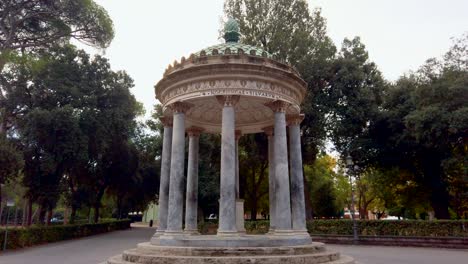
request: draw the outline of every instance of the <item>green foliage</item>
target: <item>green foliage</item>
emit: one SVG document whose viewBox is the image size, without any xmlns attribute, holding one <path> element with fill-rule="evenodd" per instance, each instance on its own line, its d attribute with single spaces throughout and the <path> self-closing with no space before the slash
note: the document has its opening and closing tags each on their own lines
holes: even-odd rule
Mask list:
<svg viewBox="0 0 468 264">
<path fill-rule="evenodd" d="M 250 212 L 251 220 L 256 220 L 257 213 L 264 214 L 268 214 L 268 188 L 269 184 L 268 177 L 268 140 L 265 134 L 256 134 L 242 136 L 239 142 L 239 174 L 240 188 L 242 191 L 242 196 L 245 200 L 245 211 Z"/>
<path fill-rule="evenodd" d="M 278 58 L 291 64 L 296 67 L 308 85 L 308 92 L 301 109 L 305 114 L 305 119 L 302 124 L 303 161 L 307 164 L 311 164 L 322 146 L 326 135 L 325 126 L 326 105 L 323 101 L 327 99 L 323 91 L 330 77 L 330 69 L 336 50 L 331 40 L 326 33 L 326 21 L 321 15 L 321 9 L 316 9 L 310 14 L 307 2 L 303 0 L 226 0 L 224 7 L 224 12 L 227 17 L 236 19 L 239 23 L 242 43 L 261 47 Z"/>
<path fill-rule="evenodd" d="M 433 237 L 468 237 L 468 232 L 466 228 L 468 221 L 429 221 L 407 220 L 402 221 L 358 220 L 358 231 L 360 235 L 377 236 L 410 236 Z M 350 220 L 315 220 L 307 222 L 307 229 L 310 234 L 323 234 L 346 235 L 353 235 L 353 222 Z"/>
<path fill-rule="evenodd" d="M 352 40 L 345 39 L 342 44 L 342 48 L 332 66 L 332 76 L 330 79 L 329 86 L 325 90 L 327 99 L 329 117 L 328 120 L 328 126 L 330 137 L 337 151 L 344 157 L 350 152 L 355 162 L 360 163 L 361 159 L 365 160 L 369 142 L 363 139 L 368 132 L 369 126 L 379 113 L 379 107 L 382 103 L 382 98 L 385 91 L 386 85 L 380 72 L 375 64 L 369 60 L 368 52 L 358 36 Z"/>
<path fill-rule="evenodd" d="M 312 213 L 314 217 L 339 217 L 342 213 L 342 209 L 347 205 L 347 201 L 350 196 L 349 190 L 350 190 L 349 184 L 346 177 L 339 172 L 335 172 L 336 162 L 333 158 L 327 155 L 322 155 L 317 158 L 313 165 L 308 165 L 304 166 L 304 173 L 308 183 L 309 183 L 307 187 L 310 191 L 310 201 L 312 208 Z"/>
<path fill-rule="evenodd" d="M 428 198 L 437 218 L 442 219 L 448 219 L 451 200 L 456 200 L 451 204 L 456 206 L 457 218 L 466 217 L 466 204 L 468 203 L 466 173 L 467 139 L 466 134 L 468 130 L 467 109 L 468 79 L 467 58 L 459 49 L 466 49 L 468 42 L 468 35 L 456 42 L 441 62 L 431 58 L 417 73 L 403 77 L 387 90 L 381 113 L 374 121 L 369 129 L 369 137 L 373 144 L 369 146 L 369 153 L 366 157 L 380 166 L 389 168 L 396 167 L 405 172 L 407 182 L 414 182 L 418 188 L 419 193 L 429 193 Z M 455 183 L 460 185 L 451 185 Z"/>
<path fill-rule="evenodd" d="M 109 232 L 117 230 L 121 230 L 130 228 L 130 220 L 111 220 L 96 224 L 57 225 L 45 227 L 35 226 L 27 228 L 8 229 L 7 249 L 16 249 L 53 242 L 89 236 L 101 233 Z M 4 229 L 1 234 L 0 241 L 3 246 L 4 240 Z"/>
<path fill-rule="evenodd" d="M 359 235 L 376 236 L 407 236 L 430 237 L 468 237 L 468 231 L 466 227 L 468 223 L 467 221 L 444 221 L 446 220 L 434 221 L 406 220 L 400 221 L 374 220 L 357 220 Z M 353 221 L 349 220 L 313 220 L 307 222 L 307 230 L 312 235 L 320 235 L 324 234 L 333 235 L 353 235 Z M 263 220 L 261 221 L 245 221 L 245 227 L 248 234 L 264 234 L 268 232 L 269 226 L 269 221 Z M 213 233 L 217 228 L 217 223 L 208 222 L 199 226 L 202 234 Z"/>
<path fill-rule="evenodd" d="M 5 0 L 0 3 L 0 27 L 3 29 L 0 32 L 0 54 L 3 56 L 10 51 L 19 50 L 44 48 L 48 48 L 58 43 L 66 43 L 71 38 L 96 46 L 104 48 L 109 45 L 114 36 L 113 25 L 112 21 L 105 10 L 92 0 L 77 0 L 45 1 Z M 7 57 L 3 57 L 0 66 L 1 70 Z"/>
</svg>

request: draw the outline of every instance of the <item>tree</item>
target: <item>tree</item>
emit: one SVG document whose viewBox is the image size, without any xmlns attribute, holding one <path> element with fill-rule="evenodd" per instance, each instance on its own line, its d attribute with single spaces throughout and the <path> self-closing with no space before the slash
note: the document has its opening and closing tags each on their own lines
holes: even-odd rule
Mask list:
<svg viewBox="0 0 468 264">
<path fill-rule="evenodd" d="M 268 207 L 263 207 L 261 206 L 267 204 L 268 184 L 268 142 L 267 137 L 263 134 L 255 134 L 242 136 L 239 143 L 241 146 L 239 152 L 239 175 L 240 187 L 243 191 L 243 197 L 246 203 L 246 210 L 250 211 L 251 219 L 256 221 L 258 212 L 268 212 Z"/>
<path fill-rule="evenodd" d="M 451 170 L 466 163 L 468 101 L 466 96 L 468 92 L 468 71 L 466 54 L 458 51 L 467 49 L 468 41 L 467 34 L 451 48 L 442 61 L 431 59 L 416 73 L 409 76 L 404 76 L 392 87 L 388 90 L 382 113 L 372 125 L 370 129 L 370 135 L 374 143 L 372 149 L 376 161 L 383 166 L 397 166 L 411 172 L 414 181 L 430 192 L 429 200 L 436 217 L 440 219 L 450 219 L 449 209 L 450 197 L 448 183 L 456 178 L 463 179 L 463 173 L 459 170 Z"/>
<path fill-rule="evenodd" d="M 323 148 L 326 136 L 326 122 L 327 106 L 323 101 L 328 99 L 323 92 L 330 77 L 330 68 L 335 55 L 336 49 L 331 39 L 327 36 L 326 21 L 321 15 L 321 9 L 316 9 L 310 14 L 307 2 L 303 0 L 226 0 L 224 6 L 225 16 L 236 19 L 239 23 L 241 35 L 240 42 L 261 47 L 280 60 L 290 64 L 296 68 L 307 83 L 308 92 L 301 108 L 306 117 L 301 126 L 303 160 L 305 164 L 312 164 L 320 150 Z M 306 198 L 307 218 L 311 220 L 311 205 Z M 310 197 L 309 191 L 306 187 L 305 196 Z"/>
<path fill-rule="evenodd" d="M 327 155 L 321 155 L 316 160 L 313 165 L 308 165 L 304 167 L 304 173 L 307 178 L 308 186 L 311 195 L 310 200 L 312 207 L 314 217 L 339 217 L 350 196 L 350 188 L 346 177 L 340 171 L 336 172 L 335 171 L 337 164 L 335 159 Z"/>
<path fill-rule="evenodd" d="M 112 22 L 107 13 L 104 9 L 91 0 L 66 0 L 54 1 L 42 0 L 38 1 L 22 0 L 4 0 L 0 4 L 0 73 L 8 61 L 9 56 L 12 51 L 48 48 L 58 43 L 66 43 L 71 38 L 73 38 L 91 45 L 104 48 L 109 45 L 114 35 Z"/>
<path fill-rule="evenodd" d="M 329 85 L 325 90 L 328 100 L 324 101 L 328 103 L 328 127 L 331 139 L 338 152 L 343 156 L 352 154 L 354 161 L 358 163 L 362 163 L 368 148 L 368 141 L 365 140 L 370 125 L 379 113 L 379 108 L 382 103 L 382 98 L 386 88 L 386 84 L 380 72 L 375 64 L 369 60 L 368 53 L 358 37 L 352 40 L 344 39 L 340 52 L 332 67 L 332 75 Z"/>
<path fill-rule="evenodd" d="M 18 175 L 22 168 L 23 168 L 24 162 L 22 158 L 21 153 L 16 145 L 9 141 L 4 138 L 0 138 L 0 184 L 5 184 L 11 179 Z M 0 207 L 2 204 L 2 193 L 0 187 Z"/>
<path fill-rule="evenodd" d="M 85 53 L 69 45 L 50 50 L 46 53 L 42 53 L 34 60 L 29 59 L 11 69 L 8 79 L 11 84 L 5 108 L 16 117 L 12 128 L 23 144 L 26 165 L 24 183 L 29 188 L 28 196 L 45 208 L 50 210 L 54 207 L 59 195 L 66 190 L 73 214 L 83 201 L 95 208 L 95 221 L 98 217 L 100 201 L 107 187 L 119 181 L 119 175 L 124 178 L 134 174 L 138 165 L 136 149 L 128 142 L 136 126 L 134 119 L 141 112 L 141 108 L 129 90 L 133 86 L 133 82 L 125 72 L 113 72 L 107 60 L 99 56 L 92 59 Z M 77 200 L 85 197 L 87 201 Z"/>
</svg>

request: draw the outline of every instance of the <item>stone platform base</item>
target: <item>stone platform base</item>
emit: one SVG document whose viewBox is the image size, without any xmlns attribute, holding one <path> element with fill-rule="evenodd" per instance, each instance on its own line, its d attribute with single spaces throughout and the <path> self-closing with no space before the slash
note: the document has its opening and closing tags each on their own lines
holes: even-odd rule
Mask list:
<svg viewBox="0 0 468 264">
<path fill-rule="evenodd" d="M 320 263 L 335 264 L 355 264 L 354 260 L 346 256 L 342 256 L 337 252 L 327 250 L 323 243 L 311 243 L 306 245 L 294 246 L 260 247 L 184 247 L 164 246 L 152 245 L 150 242 L 138 244 L 137 248 L 124 251 L 123 254 L 111 258 L 106 262 L 109 264 L 196 264 L 237 264 L 244 263 L 267 264 L 284 264 L 288 263 L 295 264 L 316 264 Z"/>
<path fill-rule="evenodd" d="M 307 245 L 313 243 L 310 236 L 307 232 L 301 233 L 288 232 L 282 234 L 252 235 L 240 234 L 238 233 L 222 235 L 186 235 L 182 233 L 180 234 L 165 234 L 161 236 L 154 236 L 150 242 L 153 245 L 161 246 L 190 247 L 227 247 L 225 248 L 234 247 L 268 247 L 291 246 Z"/>
</svg>

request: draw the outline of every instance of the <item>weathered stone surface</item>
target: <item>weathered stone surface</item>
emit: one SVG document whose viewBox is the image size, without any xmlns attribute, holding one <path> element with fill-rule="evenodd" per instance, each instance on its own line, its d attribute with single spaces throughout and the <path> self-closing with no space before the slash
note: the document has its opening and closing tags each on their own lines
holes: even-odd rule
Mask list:
<svg viewBox="0 0 468 264">
<path fill-rule="evenodd" d="M 337 252 L 327 250 L 323 244 L 319 243 L 311 243 L 307 245 L 297 246 L 269 247 L 246 247 L 242 248 L 222 247 L 171 247 L 155 246 L 148 243 L 140 243 L 137 248 L 125 251 L 122 255 L 116 256 L 108 260 L 108 264 L 128 264 L 132 263 L 149 264 L 200 264 L 204 263 L 221 264 L 256 263 L 257 264 L 283 264 L 287 263 L 298 264 L 316 264 L 320 263 L 337 264 L 350 264 L 355 263 L 351 257 L 342 256 Z"/>
<path fill-rule="evenodd" d="M 194 234 L 198 233 L 197 226 L 197 219 L 198 197 L 198 163 L 199 141 L 199 136 L 202 129 L 192 128 L 188 130 L 189 138 L 189 146 L 188 167 L 186 197 L 185 225 L 184 233 Z"/>
<path fill-rule="evenodd" d="M 183 186 L 185 155 L 185 115 L 183 111 L 181 111 L 173 114 L 173 131 L 172 146 L 171 161 L 170 176 L 169 191 L 168 214 L 168 221 L 166 232 L 171 232 L 173 233 L 182 232 L 183 198 Z"/>
<path fill-rule="evenodd" d="M 220 197 L 219 220 L 219 224 L 218 235 L 229 235 L 237 233 L 236 220 L 236 161 L 235 154 L 236 156 L 235 143 L 235 109 L 234 111 L 235 98 L 232 98 L 225 96 L 219 98 L 220 102 L 224 105 L 222 113 L 222 127 L 221 150 Z"/>
<path fill-rule="evenodd" d="M 275 114 L 274 143 L 275 186 L 275 193 L 276 215 L 275 232 L 287 231 L 292 229 L 291 220 L 290 188 L 288 164 L 288 155 L 287 144 L 286 127 L 285 112 L 281 110 L 277 110 Z"/>
<path fill-rule="evenodd" d="M 244 217 L 244 200 L 242 199 L 236 199 L 236 223 L 237 231 L 240 233 L 246 233 Z"/>
<path fill-rule="evenodd" d="M 159 225 L 157 230 L 156 235 L 162 234 L 166 230 L 167 224 L 168 206 L 169 184 L 170 170 L 171 160 L 172 138 L 172 122 L 169 122 L 171 126 L 167 125 L 164 126 L 163 145 L 161 164 L 160 188 L 159 193 L 159 213 L 158 217 Z"/>
<path fill-rule="evenodd" d="M 312 241 L 308 234 L 302 234 L 288 233 L 268 235 L 242 235 L 230 236 L 208 235 L 189 236 L 177 235 L 172 236 L 166 233 L 166 234 L 158 239 L 155 239 L 152 244 L 161 246 L 184 247 L 267 247 L 309 245 Z"/>
<path fill-rule="evenodd" d="M 289 137 L 290 157 L 291 179 L 291 196 L 292 218 L 292 226 L 293 230 L 298 231 L 307 232 L 306 225 L 305 205 L 304 190 L 304 183 L 302 165 L 301 143 L 300 140 L 300 129 L 298 123 L 292 123 L 289 127 Z"/>
</svg>

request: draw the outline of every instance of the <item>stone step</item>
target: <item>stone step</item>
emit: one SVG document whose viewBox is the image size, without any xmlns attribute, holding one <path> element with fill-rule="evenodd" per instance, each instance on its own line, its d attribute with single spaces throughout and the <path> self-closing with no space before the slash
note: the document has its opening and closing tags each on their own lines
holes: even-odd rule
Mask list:
<svg viewBox="0 0 468 264">
<path fill-rule="evenodd" d="M 329 264 L 360 264 L 356 262 L 355 262 L 353 258 L 348 256 L 342 255 L 341 255 L 339 259 L 331 262 L 326 263 Z"/>
<path fill-rule="evenodd" d="M 108 259 L 105 263 L 108 264 L 133 264 L 135 263 L 125 261 L 122 259 L 122 255 L 119 255 L 112 257 Z"/>
<path fill-rule="evenodd" d="M 202 264 L 206 263 L 215 264 L 233 264 L 244 263 L 267 264 L 276 264 L 295 263 L 308 264 L 329 263 L 340 259 L 340 254 L 336 252 L 327 251 L 311 254 L 287 255 L 268 255 L 246 256 L 175 256 L 153 255 L 149 255 L 134 253 L 124 253 L 122 257 L 125 262 L 117 263 L 112 262 L 111 264 L 135 263 L 144 264 L 153 264 L 157 263 L 172 264 Z"/>
<path fill-rule="evenodd" d="M 147 242 L 138 244 L 137 248 L 125 251 L 125 254 L 143 254 L 148 255 L 171 256 L 246 256 L 271 255 L 291 255 L 312 254 L 326 251 L 324 244 L 315 242 L 307 245 L 299 246 L 268 247 L 246 247 L 236 248 L 214 247 L 169 247 L 153 245 Z"/>
</svg>

